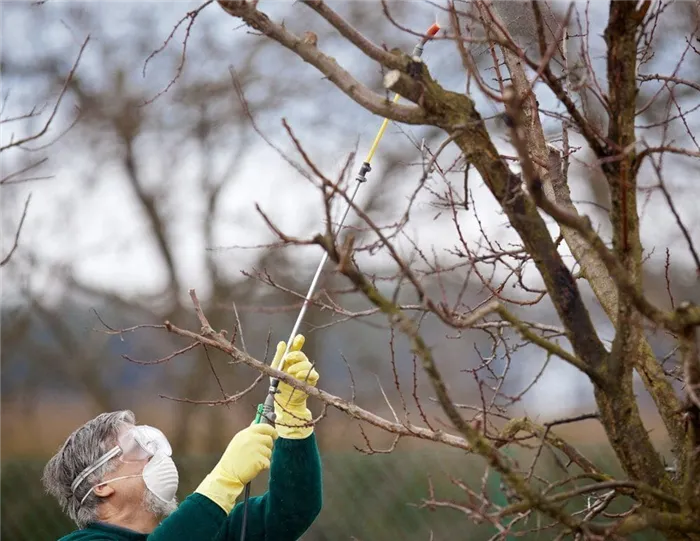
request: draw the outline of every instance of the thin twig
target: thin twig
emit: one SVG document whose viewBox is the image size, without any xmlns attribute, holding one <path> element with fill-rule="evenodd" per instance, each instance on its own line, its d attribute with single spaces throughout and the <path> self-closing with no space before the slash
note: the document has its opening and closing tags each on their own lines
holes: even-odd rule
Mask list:
<svg viewBox="0 0 700 541">
<path fill-rule="evenodd" d="M 143 361 L 137 360 L 125 354 L 122 355 L 122 357 L 130 362 L 137 364 L 144 365 L 152 365 L 161 364 L 169 361 L 176 357 L 185 353 L 201 345 L 206 345 L 196 341 L 191 344 L 166 356 L 160 358 L 152 361 Z"/>
<path fill-rule="evenodd" d="M 149 61 L 165 49 L 177 30 L 185 20 L 190 19 L 185 31 L 185 36 L 183 40 L 182 49 L 179 63 L 174 76 L 168 83 L 165 88 L 160 91 L 153 97 L 144 102 L 143 105 L 147 105 L 153 102 L 170 89 L 180 77 L 182 74 L 186 60 L 187 48 L 191 30 L 199 13 L 215 0 L 208 0 L 197 8 L 189 12 L 177 22 L 175 26 L 169 35 L 160 47 L 154 51 L 146 58 L 141 74 L 145 77 L 147 68 Z"/>
<path fill-rule="evenodd" d="M 194 305 L 195 312 L 198 318 L 201 325 L 203 334 L 213 334 L 214 332 L 206 317 L 203 312 L 198 298 L 197 298 L 195 290 L 193 288 L 189 290 L 190 296 Z"/>
<path fill-rule="evenodd" d="M 19 243 L 19 239 L 23 225 L 27 215 L 27 212 L 31 197 L 31 192 L 26 199 L 20 221 L 15 233 L 14 238 L 13 245 L 9 252 L 3 259 L 0 263 L 0 267 L 5 266 L 10 260 L 17 248 Z"/>
<path fill-rule="evenodd" d="M 206 357 L 210 368 L 216 380 L 223 397 L 225 401 L 228 397 L 224 389 L 221 381 L 215 369 L 212 361 L 210 357 L 208 349 L 206 345 L 203 346 L 205 353 Z M 229 405 L 227 402 L 226 405 L 227 409 L 230 409 Z"/>
<path fill-rule="evenodd" d="M 26 143 L 37 139 L 43 136 L 47 132 L 57 113 L 61 103 L 68 89 L 70 83 L 74 76 L 83 53 L 90 39 L 89 35 L 82 44 L 80 48 L 76 59 L 66 79 L 52 110 L 47 120 L 39 131 L 16 141 L 11 141 L 0 148 L 0 152 L 15 147 L 20 147 Z"/>
<path fill-rule="evenodd" d="M 664 182 L 659 165 L 656 161 L 652 159 L 652 163 L 658 179 L 660 189 L 675 219 L 677 224 L 683 235 L 688 245 L 696 266 L 696 272 L 699 278 L 700 276 L 700 257 L 693 243 L 693 241 L 674 204 Z"/>
<path fill-rule="evenodd" d="M 249 354 L 244 340 L 244 336 L 241 322 L 235 301 L 233 303 L 233 308 L 236 320 L 237 329 L 240 336 L 242 348 L 244 353 Z"/>
<path fill-rule="evenodd" d="M 218 400 L 196 400 L 185 398 L 179 398 L 166 395 L 159 395 L 160 397 L 178 402 L 188 403 L 202 405 L 211 405 L 209 406 L 234 403 L 250 392 L 265 378 L 263 373 L 259 374 L 251 385 L 245 389 L 233 395 L 228 396 L 224 399 Z"/>
</svg>

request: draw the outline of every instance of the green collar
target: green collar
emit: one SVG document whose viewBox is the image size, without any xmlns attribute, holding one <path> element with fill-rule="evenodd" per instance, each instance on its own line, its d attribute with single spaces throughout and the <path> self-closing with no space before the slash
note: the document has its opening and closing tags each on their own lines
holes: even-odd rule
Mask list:
<svg viewBox="0 0 700 541">
<path fill-rule="evenodd" d="M 143 541 L 147 539 L 148 535 L 143 533 L 136 532 L 136 531 L 102 522 L 95 522 L 90 524 L 86 528 L 87 530 L 98 531 L 107 534 L 110 538 L 122 540 L 137 541 Z"/>
</svg>

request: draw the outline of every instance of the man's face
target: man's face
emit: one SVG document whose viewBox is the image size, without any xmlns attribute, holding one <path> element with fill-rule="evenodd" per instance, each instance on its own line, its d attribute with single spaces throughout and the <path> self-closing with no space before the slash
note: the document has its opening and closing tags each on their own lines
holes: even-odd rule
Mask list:
<svg viewBox="0 0 700 541">
<path fill-rule="evenodd" d="M 114 503 L 117 504 L 139 503 L 143 501 L 145 493 L 147 489 L 142 476 L 143 469 L 148 462 L 148 459 L 135 461 L 123 462 L 117 458 L 115 461 L 118 467 L 105 476 L 103 481 L 107 481 L 121 477 L 126 478 L 116 480 L 108 484 L 115 490 L 114 499 Z"/>
<path fill-rule="evenodd" d="M 111 504 L 118 509 L 127 511 L 131 510 L 144 509 L 158 518 L 166 517 L 176 509 L 177 503 L 175 499 L 170 502 L 165 502 L 154 494 L 146 485 L 143 475 L 143 470 L 152 458 L 146 458 L 143 452 L 135 454 L 125 450 L 121 455 L 114 458 L 114 470 L 105 475 L 100 484 L 105 487 L 110 487 L 96 493 L 101 496 L 108 496 Z M 128 424 L 119 431 L 119 440 L 134 427 Z"/>
<path fill-rule="evenodd" d="M 143 469 L 148 462 L 148 459 L 135 460 L 126 458 L 122 456 L 117 456 L 113 461 L 115 468 L 102 479 L 101 483 L 104 483 L 114 491 L 110 494 L 111 502 L 119 508 L 123 508 L 133 505 L 139 505 L 143 502 L 146 488 L 142 475 Z M 120 430 L 120 436 L 133 427 L 132 425 L 127 425 Z M 112 478 L 115 481 L 109 482 Z"/>
</svg>

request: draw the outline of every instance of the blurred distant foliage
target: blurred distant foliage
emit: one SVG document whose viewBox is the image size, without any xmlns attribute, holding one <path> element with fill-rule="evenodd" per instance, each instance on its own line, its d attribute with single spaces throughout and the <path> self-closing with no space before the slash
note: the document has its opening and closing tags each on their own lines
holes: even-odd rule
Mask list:
<svg viewBox="0 0 700 541">
<path fill-rule="evenodd" d="M 482 485 L 483 463 L 474 457 L 466 458 L 459 452 L 436 452 L 426 449 L 421 451 L 397 451 L 393 454 L 368 456 L 356 453 L 323 453 L 324 473 L 324 508 L 318 520 L 304 537 L 303 541 L 370 540 L 428 540 L 432 537 L 436 541 L 467 538 L 471 541 L 487 541 L 495 532 L 491 525 L 466 525 L 458 510 L 419 508 L 429 492 L 428 479 L 434 491 L 446 499 L 461 501 L 464 493 L 450 482 L 451 477 L 477 487 Z M 0 489 L 4 497 L 0 501 L 3 520 L 0 524 L 0 538 L 14 541 L 46 541 L 59 538 L 75 528 L 61 512 L 54 501 L 42 492 L 40 481 L 44 460 L 3 460 Z M 181 476 L 179 499 L 186 497 L 218 459 L 218 455 L 176 457 Z M 533 525 L 528 523 L 521 526 L 516 538 L 525 540 L 552 539 L 556 536 L 555 530 L 528 534 L 524 532 Z M 496 502 L 505 498 L 497 477 L 492 474 L 487 477 L 486 488 Z M 608 471 L 616 471 L 616 465 L 609 455 L 603 454 L 597 457 L 597 463 Z M 637 534 L 628 538 L 640 541 L 657 541 L 664 537 L 652 534 Z M 252 492 L 258 494 L 265 490 L 265 479 L 257 479 Z M 586 506 L 585 500 L 571 502 L 571 510 Z M 556 476 L 554 465 L 550 462 L 542 467 Z M 621 511 L 624 504 L 610 506 L 609 512 Z M 594 455 L 596 448 L 586 449 Z"/>
</svg>

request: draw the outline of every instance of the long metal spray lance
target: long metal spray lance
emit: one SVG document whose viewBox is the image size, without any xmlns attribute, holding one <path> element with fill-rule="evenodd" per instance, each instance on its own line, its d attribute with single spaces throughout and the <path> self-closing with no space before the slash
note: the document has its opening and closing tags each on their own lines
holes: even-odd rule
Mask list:
<svg viewBox="0 0 700 541">
<path fill-rule="evenodd" d="M 336 234 L 340 233 L 361 185 L 366 181 L 366 174 L 371 171 L 371 162 L 389 123 L 389 119 L 385 118 L 382 123 L 379 130 L 357 175 L 355 188 L 342 213 Z M 276 363 L 272 363 L 271 368 L 282 369 L 282 364 L 296 336 L 310 303 L 328 257 L 328 253 L 324 252 L 312 280 L 299 313 L 292 330 L 283 356 Z M 277 416 L 274 411 L 275 397 L 279 383 L 279 379 L 272 377 L 270 381 L 267 396 L 263 404 L 258 405 L 257 414 L 255 420 L 256 424 L 262 422 L 274 425 Z M 415 46 L 412 53 L 413 57 L 421 57 L 425 44 L 437 34 L 441 27 L 437 22 L 430 26 L 426 33 Z M 244 510 L 241 541 L 245 538 L 245 530 L 247 514 L 247 506 L 250 490 L 250 484 L 245 486 L 244 505 Z M 394 94 L 393 103 L 397 103 L 400 98 L 400 94 Z"/>
</svg>

